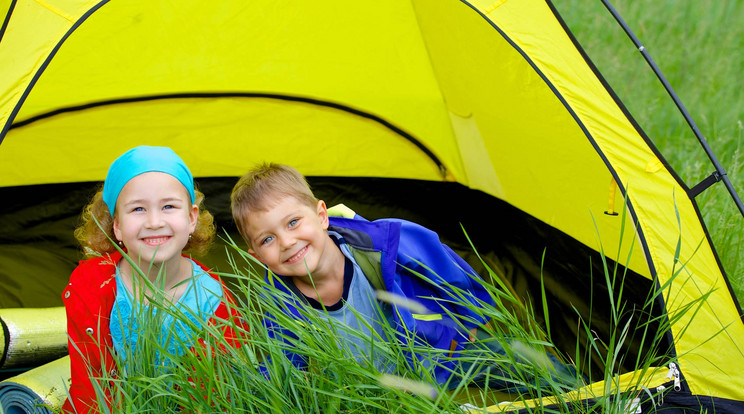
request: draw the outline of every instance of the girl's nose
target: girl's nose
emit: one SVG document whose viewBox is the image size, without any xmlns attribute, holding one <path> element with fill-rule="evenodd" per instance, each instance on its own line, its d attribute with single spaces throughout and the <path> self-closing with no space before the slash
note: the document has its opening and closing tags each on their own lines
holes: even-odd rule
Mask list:
<svg viewBox="0 0 744 414">
<path fill-rule="evenodd" d="M 157 210 L 150 210 L 148 212 L 146 225 L 150 228 L 158 228 L 162 226 L 163 220 L 161 212 Z"/>
</svg>

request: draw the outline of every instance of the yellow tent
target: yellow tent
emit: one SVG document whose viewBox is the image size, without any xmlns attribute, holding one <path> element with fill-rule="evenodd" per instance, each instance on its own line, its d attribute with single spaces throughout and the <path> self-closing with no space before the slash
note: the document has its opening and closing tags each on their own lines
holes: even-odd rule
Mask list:
<svg viewBox="0 0 744 414">
<path fill-rule="evenodd" d="M 65 281 L 77 257 L 69 225 L 51 225 L 60 206 L 79 213 L 95 182 L 102 180 L 111 161 L 125 150 L 141 144 L 170 146 L 182 157 L 200 182 L 226 189 L 255 162 L 269 160 L 296 166 L 328 197 L 334 196 L 364 215 L 365 197 L 387 201 L 390 214 L 427 210 L 428 217 L 417 217 L 447 235 L 462 221 L 477 248 L 514 259 L 533 276 L 513 275 L 512 285 L 529 289 L 539 277 L 540 257 L 547 245 L 546 284 L 571 336 L 577 336 L 574 309 L 602 313 L 600 299 L 590 307 L 589 255 L 598 252 L 630 268 L 625 284 L 630 301 L 642 304 L 653 287 L 664 287 L 655 304 L 657 313 L 669 316 L 666 350 L 680 368 L 679 402 L 691 397 L 710 407 L 736 407 L 743 412 L 744 328 L 739 310 L 687 186 L 677 177 L 579 50 L 550 3 L 543 0 L 430 0 L 355 2 L 291 2 L 275 0 L 221 2 L 137 0 L 17 0 L 0 4 L 8 12 L 0 32 L 0 190 L 8 204 L 3 213 L 2 271 L 56 295 L 62 288 L 37 275 L 36 264 Z M 647 373 L 649 387 L 661 385 L 668 368 L 665 363 Z M 19 296 L 23 288 L 8 287 L 7 294 Z M 348 189 L 364 187 L 364 197 Z M 631 370 L 623 378 L 642 375 Z M 402 211 L 389 206 L 400 201 Z"/>
</svg>

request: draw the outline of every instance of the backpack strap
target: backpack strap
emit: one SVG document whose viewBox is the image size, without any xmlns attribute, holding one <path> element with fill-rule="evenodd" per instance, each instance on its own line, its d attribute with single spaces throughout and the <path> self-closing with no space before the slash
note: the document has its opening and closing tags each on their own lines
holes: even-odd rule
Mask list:
<svg viewBox="0 0 744 414">
<path fill-rule="evenodd" d="M 371 244 L 371 241 L 365 242 L 359 234 L 344 228 L 339 228 L 334 226 L 330 229 L 340 233 L 349 243 L 347 244 L 355 260 L 367 278 L 371 286 L 376 290 L 386 290 L 381 268 L 381 252 L 364 248 L 354 247 L 353 244 L 362 245 Z M 327 209 L 330 216 L 353 219 L 357 216 L 353 210 L 343 204 L 337 204 Z"/>
<path fill-rule="evenodd" d="M 343 204 L 337 204 L 328 208 L 327 211 L 329 216 L 339 217 L 353 219 L 356 215 L 355 211 L 348 207 Z"/>
<path fill-rule="evenodd" d="M 381 269 L 381 252 L 359 249 L 347 244 L 355 260 L 367 278 L 371 286 L 376 290 L 386 290 Z"/>
</svg>

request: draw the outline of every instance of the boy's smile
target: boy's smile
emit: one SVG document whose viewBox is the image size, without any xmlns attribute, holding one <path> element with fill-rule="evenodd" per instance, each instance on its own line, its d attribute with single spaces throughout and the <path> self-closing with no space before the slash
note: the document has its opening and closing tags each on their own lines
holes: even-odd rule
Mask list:
<svg viewBox="0 0 744 414">
<path fill-rule="evenodd" d="M 284 262 L 288 264 L 293 264 L 297 262 L 303 258 L 308 250 L 308 246 L 303 246 L 297 253 L 293 255 Z"/>
<path fill-rule="evenodd" d="M 250 253 L 276 274 L 287 276 L 306 277 L 311 274 L 315 281 L 337 272 L 338 256 L 341 255 L 341 271 L 343 271 L 343 257 L 334 242 L 327 233 L 328 218 L 325 202 L 319 201 L 314 209 L 291 196 L 285 196 L 270 204 L 268 210 L 251 211 L 244 232 L 249 237 Z"/>
</svg>

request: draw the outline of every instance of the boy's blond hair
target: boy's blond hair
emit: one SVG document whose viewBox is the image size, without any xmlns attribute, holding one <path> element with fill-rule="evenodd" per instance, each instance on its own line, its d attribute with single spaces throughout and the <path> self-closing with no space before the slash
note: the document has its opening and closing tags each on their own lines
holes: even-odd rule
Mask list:
<svg viewBox="0 0 744 414">
<path fill-rule="evenodd" d="M 250 245 L 250 240 L 244 230 L 247 225 L 247 218 L 251 212 L 268 210 L 275 202 L 284 197 L 289 196 L 314 209 L 318 202 L 304 176 L 292 167 L 286 165 L 271 163 L 261 163 L 242 176 L 233 188 L 230 198 L 233 218 L 243 239 Z"/>
<path fill-rule="evenodd" d="M 102 185 L 83 211 L 81 218 L 82 224 L 74 230 L 74 235 L 83 248 L 85 256 L 89 257 L 101 254 L 112 253 L 117 250 L 114 244 L 117 240 L 114 235 L 113 228 L 114 220 L 102 196 Z M 213 240 L 215 233 L 215 228 L 213 216 L 210 212 L 203 208 L 204 194 L 195 189 L 195 203 L 199 208 L 199 213 L 195 230 L 182 251 L 198 256 L 207 252 Z"/>
</svg>

